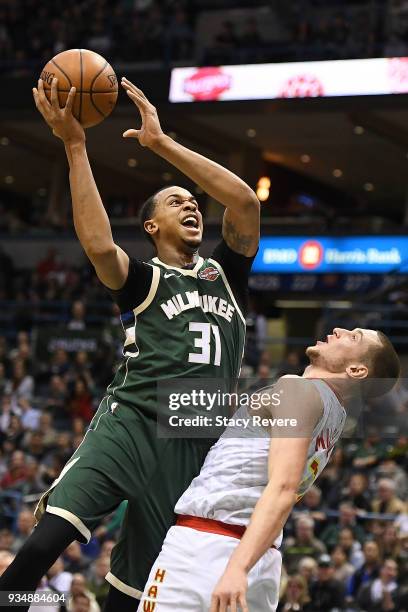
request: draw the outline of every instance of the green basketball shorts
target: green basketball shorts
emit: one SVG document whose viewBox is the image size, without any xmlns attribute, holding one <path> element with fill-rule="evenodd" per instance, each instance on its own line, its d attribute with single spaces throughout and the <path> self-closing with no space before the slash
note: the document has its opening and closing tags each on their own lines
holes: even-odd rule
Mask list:
<svg viewBox="0 0 408 612">
<path fill-rule="evenodd" d="M 136 598 L 140 597 L 151 568 L 160 550 L 167 531 L 174 522 L 174 507 L 178 499 L 199 472 L 211 444 L 210 440 L 157 438 L 157 422 L 136 408 L 120 404 L 111 396 L 106 396 L 102 401 L 82 442 L 51 487 L 42 497 L 35 511 L 37 521 L 45 511 L 61 516 L 75 526 L 81 534 L 80 542 L 89 542 L 92 531 L 106 515 L 114 511 L 123 500 L 129 500 L 119 540 L 112 552 L 111 569 L 106 578 L 114 586 L 123 592 Z"/>
</svg>

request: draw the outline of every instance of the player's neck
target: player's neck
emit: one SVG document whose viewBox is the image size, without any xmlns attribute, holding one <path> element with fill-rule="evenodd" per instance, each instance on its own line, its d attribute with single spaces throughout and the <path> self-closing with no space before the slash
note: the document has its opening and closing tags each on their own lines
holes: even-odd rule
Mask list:
<svg viewBox="0 0 408 612">
<path fill-rule="evenodd" d="M 316 378 L 329 380 L 333 379 L 344 380 L 345 378 L 344 373 L 333 373 L 328 371 L 324 368 L 311 364 L 306 367 L 306 368 L 302 376 L 305 378 Z"/>
<path fill-rule="evenodd" d="M 334 392 L 343 406 L 349 401 L 352 396 L 352 391 L 348 380 L 343 373 L 335 373 L 329 372 L 323 368 L 312 364 L 307 366 L 303 374 L 304 378 L 323 380 Z"/>
<path fill-rule="evenodd" d="M 168 245 L 161 245 L 157 250 L 157 256 L 160 260 L 160 261 L 169 266 L 180 268 L 182 268 L 195 265 L 199 259 L 198 251 L 193 251 L 189 252 L 177 250 L 174 246 Z"/>
</svg>

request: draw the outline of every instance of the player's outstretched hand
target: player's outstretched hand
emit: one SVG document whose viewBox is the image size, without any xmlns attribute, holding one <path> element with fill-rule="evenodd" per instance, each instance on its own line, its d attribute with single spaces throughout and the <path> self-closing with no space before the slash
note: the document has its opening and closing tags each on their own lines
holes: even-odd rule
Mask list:
<svg viewBox="0 0 408 612">
<path fill-rule="evenodd" d="M 38 89 L 33 87 L 33 94 L 36 106 L 49 126 L 52 130 L 53 134 L 61 139 L 66 143 L 71 142 L 85 142 L 85 133 L 83 128 L 72 113 L 73 104 L 76 91 L 74 87 L 71 88 L 64 108 L 60 108 L 58 97 L 58 80 L 54 78 L 51 85 L 51 102 L 49 102 L 45 94 L 42 78 L 38 82 Z"/>
<path fill-rule="evenodd" d="M 126 138 L 136 138 L 142 146 L 153 148 L 158 142 L 163 134 L 156 109 L 149 101 L 143 92 L 132 83 L 124 77 L 122 77 L 121 84 L 128 96 L 136 105 L 140 113 L 142 121 L 141 129 L 132 129 L 126 130 L 122 135 Z"/>
<path fill-rule="evenodd" d="M 237 568 L 228 566 L 215 588 L 212 595 L 210 612 L 250 612 L 246 600 L 246 594 L 248 586 L 247 574 L 244 570 Z"/>
</svg>

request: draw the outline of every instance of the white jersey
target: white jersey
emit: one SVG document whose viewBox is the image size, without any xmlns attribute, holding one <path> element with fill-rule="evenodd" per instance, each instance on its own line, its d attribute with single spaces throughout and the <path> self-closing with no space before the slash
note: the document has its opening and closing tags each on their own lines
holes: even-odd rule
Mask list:
<svg viewBox="0 0 408 612">
<path fill-rule="evenodd" d="M 228 524 L 247 526 L 255 506 L 268 482 L 268 459 L 270 443 L 270 435 L 266 429 L 250 426 L 238 438 L 235 426 L 232 436 L 228 428 L 209 452 L 200 473 L 192 482 L 190 486 L 178 501 L 175 510 L 176 514 L 196 516 L 221 521 Z M 317 389 L 322 399 L 323 413 L 314 429 L 302 478 L 298 490 L 298 502 L 325 467 L 342 432 L 346 417 L 345 411 L 332 389 L 322 380 L 310 379 Z M 233 417 L 248 415 L 246 409 L 242 408 Z M 274 543 L 278 548 L 282 540 L 282 533 Z"/>
</svg>

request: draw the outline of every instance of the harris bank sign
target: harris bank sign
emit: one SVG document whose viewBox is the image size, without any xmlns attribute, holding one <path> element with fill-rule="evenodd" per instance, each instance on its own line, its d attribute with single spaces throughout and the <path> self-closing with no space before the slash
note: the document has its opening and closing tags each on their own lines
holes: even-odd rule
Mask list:
<svg viewBox="0 0 408 612">
<path fill-rule="evenodd" d="M 252 272 L 257 273 L 348 273 L 408 273 L 408 237 L 394 236 L 357 236 L 353 237 L 320 237 L 316 238 L 300 237 L 269 237 L 261 239 L 260 247 L 252 268 Z"/>
</svg>

